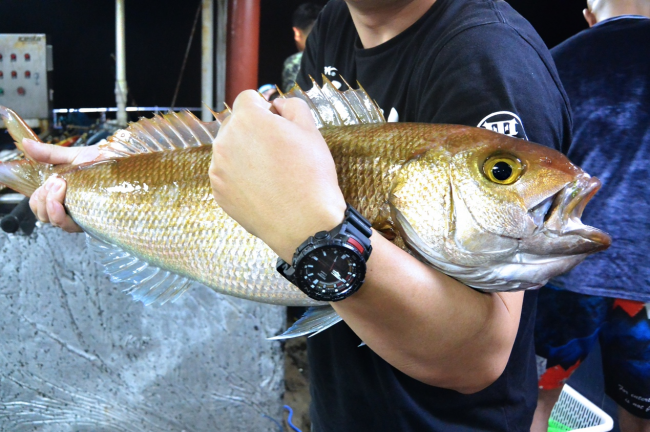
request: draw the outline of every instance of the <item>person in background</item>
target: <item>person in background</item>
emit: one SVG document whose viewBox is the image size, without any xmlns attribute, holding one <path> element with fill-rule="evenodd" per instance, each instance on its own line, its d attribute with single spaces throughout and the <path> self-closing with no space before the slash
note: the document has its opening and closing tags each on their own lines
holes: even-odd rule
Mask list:
<svg viewBox="0 0 650 432">
<path fill-rule="evenodd" d="M 375 232 L 368 240 L 372 245 L 364 285 L 349 297 L 331 304 L 345 321 L 308 339 L 312 401 L 311 416 L 313 432 L 388 432 L 461 431 L 528 432 L 537 400 L 537 377 L 532 333 L 537 292 L 482 293 L 431 268 Z M 570 144 L 570 116 L 567 99 L 549 53 L 532 26 L 501 0 L 331 0 L 320 14 L 308 40 L 297 82 L 307 89 L 322 73 L 345 89 L 344 81 L 360 82 L 391 120 L 458 124 L 499 129 L 514 137 L 525 138 L 559 149 Z M 298 99 L 277 99 L 271 105 L 252 90 L 239 94 L 213 145 L 213 160 L 209 173 L 215 200 L 230 216 L 269 245 L 284 260 L 290 262 L 296 247 L 315 232 L 331 230 L 342 222 L 347 209 L 337 179 L 334 162 L 306 104 Z M 55 177 L 32 195 L 31 206 L 42 222 L 50 221 L 67 230 L 79 229 L 64 211 L 65 181 Z M 58 163 L 80 162 L 91 156 L 28 142 L 25 149 L 37 160 Z"/>
<path fill-rule="evenodd" d="M 295 10 L 292 17 L 292 21 L 295 44 L 298 52 L 290 56 L 284 61 L 282 75 L 282 92 L 288 92 L 294 84 L 299 69 L 303 51 L 304 51 L 307 38 L 322 7 L 314 3 L 303 3 Z"/>
<path fill-rule="evenodd" d="M 618 404 L 620 428 L 623 432 L 650 431 L 650 310 L 644 303 L 650 300 L 650 147 L 650 0 L 588 0 L 584 15 L 590 27 L 559 45 L 551 51 L 573 110 L 573 140 L 567 152 L 570 160 L 601 180 L 603 185 L 585 211 L 582 220 L 587 224 L 600 227 L 612 235 L 612 245 L 609 250 L 590 257 L 570 272 L 555 279 L 540 291 L 535 334 L 538 359 L 544 372 L 539 381 L 539 400 L 532 432 L 547 431 L 550 413 L 561 392 L 564 383 L 583 361 L 596 342 L 600 342 L 605 381 L 605 392 Z"/>
</svg>

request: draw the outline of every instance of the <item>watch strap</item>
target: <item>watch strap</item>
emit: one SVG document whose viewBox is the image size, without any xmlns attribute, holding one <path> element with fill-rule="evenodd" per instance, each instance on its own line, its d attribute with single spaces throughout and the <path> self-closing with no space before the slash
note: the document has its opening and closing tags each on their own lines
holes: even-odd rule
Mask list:
<svg viewBox="0 0 650 432">
<path fill-rule="evenodd" d="M 351 205 L 347 204 L 343 222 L 339 225 L 329 232 L 329 238 L 333 238 L 343 234 L 348 237 L 348 243 L 358 250 L 365 260 L 369 258 L 372 248 L 370 240 L 372 233 L 372 224 L 365 218 Z M 311 236 L 300 245 L 293 254 L 292 265 L 288 263 L 281 258 L 278 258 L 276 264 L 276 270 L 290 282 L 295 285 L 297 285 L 294 266 L 297 264 L 296 260 L 307 246 L 314 244 L 317 240 L 318 232 L 315 236 Z"/>
<path fill-rule="evenodd" d="M 355 208 L 348 204 L 347 205 L 344 221 L 339 227 L 339 231 L 336 233 L 332 232 L 332 237 L 338 234 L 341 234 L 349 236 L 348 242 L 354 246 L 363 256 L 367 260 L 372 249 L 370 241 L 372 230 L 370 222 L 361 215 Z"/>
</svg>

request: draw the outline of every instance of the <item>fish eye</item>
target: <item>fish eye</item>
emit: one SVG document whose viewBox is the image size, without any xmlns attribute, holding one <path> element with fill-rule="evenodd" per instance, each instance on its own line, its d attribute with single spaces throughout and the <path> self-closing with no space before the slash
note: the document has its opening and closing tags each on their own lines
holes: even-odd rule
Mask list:
<svg viewBox="0 0 650 432">
<path fill-rule="evenodd" d="M 521 161 L 513 156 L 503 155 L 491 156 L 486 160 L 483 166 L 484 175 L 491 181 L 498 184 L 507 185 L 511 184 L 517 181 L 523 172 L 523 165 Z"/>
</svg>

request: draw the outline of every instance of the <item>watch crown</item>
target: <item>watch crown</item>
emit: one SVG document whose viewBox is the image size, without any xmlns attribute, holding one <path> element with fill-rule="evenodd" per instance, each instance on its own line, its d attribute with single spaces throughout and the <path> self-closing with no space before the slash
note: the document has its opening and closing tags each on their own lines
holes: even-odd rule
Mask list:
<svg viewBox="0 0 650 432">
<path fill-rule="evenodd" d="M 329 237 L 329 232 L 325 231 L 319 231 L 321 232 L 317 232 L 314 236 L 314 238 L 320 240 L 325 239 Z"/>
</svg>

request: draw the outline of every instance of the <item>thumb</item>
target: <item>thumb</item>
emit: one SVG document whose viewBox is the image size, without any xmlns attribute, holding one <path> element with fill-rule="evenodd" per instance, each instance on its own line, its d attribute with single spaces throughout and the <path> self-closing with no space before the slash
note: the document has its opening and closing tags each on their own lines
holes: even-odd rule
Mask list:
<svg viewBox="0 0 650 432">
<path fill-rule="evenodd" d="M 81 150 L 81 147 L 73 147 L 67 148 L 49 144 L 40 143 L 31 139 L 24 138 L 22 142 L 25 152 L 29 157 L 38 162 L 52 164 L 71 164 L 79 154 Z"/>
<path fill-rule="evenodd" d="M 279 115 L 288 120 L 304 128 L 312 129 L 316 129 L 316 125 L 310 109 L 306 102 L 297 98 L 282 99 L 278 98 L 273 101 L 273 106 Z"/>
<path fill-rule="evenodd" d="M 245 90 L 240 93 L 236 98 L 233 104 L 232 111 L 239 111 L 245 108 L 250 108 L 252 107 L 261 108 L 264 110 L 268 110 L 271 105 L 261 94 L 254 90 Z"/>
</svg>

